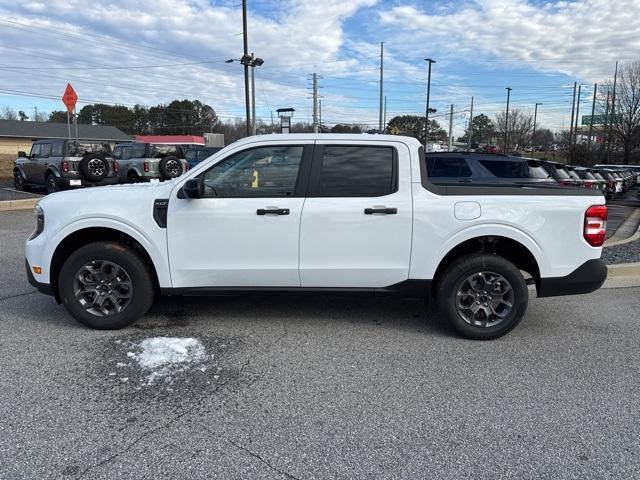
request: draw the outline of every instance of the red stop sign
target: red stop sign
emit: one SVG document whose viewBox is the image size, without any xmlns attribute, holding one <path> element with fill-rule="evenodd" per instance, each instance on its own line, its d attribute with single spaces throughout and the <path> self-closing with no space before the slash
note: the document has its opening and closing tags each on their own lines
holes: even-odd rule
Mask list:
<svg viewBox="0 0 640 480">
<path fill-rule="evenodd" d="M 72 86 L 69 84 L 67 84 L 62 100 L 66 107 L 68 112 L 72 112 L 75 107 L 78 97 Z"/>
</svg>

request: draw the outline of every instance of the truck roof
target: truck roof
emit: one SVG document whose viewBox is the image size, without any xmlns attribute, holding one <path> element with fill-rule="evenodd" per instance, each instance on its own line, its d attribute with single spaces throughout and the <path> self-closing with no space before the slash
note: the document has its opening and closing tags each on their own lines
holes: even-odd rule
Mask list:
<svg viewBox="0 0 640 480">
<path fill-rule="evenodd" d="M 418 147 L 422 144 L 416 138 L 406 136 L 379 134 L 346 134 L 304 133 L 292 133 L 288 134 L 271 134 L 251 136 L 240 139 L 235 143 L 239 144 L 252 143 L 256 141 L 284 141 L 317 140 L 343 141 L 354 142 L 383 141 L 392 141 L 415 145 Z"/>
</svg>

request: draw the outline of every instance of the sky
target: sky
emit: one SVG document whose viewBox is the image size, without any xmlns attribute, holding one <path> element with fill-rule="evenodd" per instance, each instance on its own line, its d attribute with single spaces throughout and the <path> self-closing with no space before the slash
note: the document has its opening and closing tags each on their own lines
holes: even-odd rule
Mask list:
<svg viewBox="0 0 640 480">
<path fill-rule="evenodd" d="M 594 83 L 612 78 L 616 60 L 623 63 L 640 59 L 640 39 L 633 20 L 640 16 L 640 0 L 586 0 L 566 1 L 498 0 L 413 1 L 403 0 L 248 0 L 249 51 L 264 59 L 264 65 L 256 69 L 256 108 L 258 117 L 269 123 L 277 108 L 294 107 L 294 121 L 311 121 L 312 109 L 310 73 L 318 73 L 324 124 L 347 123 L 378 126 L 379 103 L 380 42 L 384 42 L 384 93 L 387 98 L 386 120 L 401 114 L 424 114 L 427 82 L 426 58 L 433 58 L 430 105 L 438 111 L 431 116 L 448 129 L 450 105 L 454 105 L 454 133 L 461 134 L 469 117 L 470 101 L 474 96 L 474 115 L 484 113 L 491 117 L 506 107 L 506 87 L 511 87 L 511 107 L 531 112 L 538 101 L 538 126 L 559 130 L 569 128 L 574 81 L 583 85 L 580 113 L 590 113 Z M 35 107 L 44 112 L 65 109 L 60 99 L 68 81 L 79 94 L 79 107 L 88 103 L 153 105 L 183 98 L 198 99 L 212 106 L 222 120 L 244 116 L 243 68 L 239 63 L 224 63 L 243 54 L 241 0 L 40 0 L 28 1 L 0 0 L 0 104 L 32 114 Z"/>
</svg>

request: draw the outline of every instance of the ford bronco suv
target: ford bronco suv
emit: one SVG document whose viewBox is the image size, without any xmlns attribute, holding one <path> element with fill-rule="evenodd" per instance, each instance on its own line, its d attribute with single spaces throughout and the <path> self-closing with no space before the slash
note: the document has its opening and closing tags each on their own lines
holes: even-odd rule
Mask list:
<svg viewBox="0 0 640 480">
<path fill-rule="evenodd" d="M 45 139 L 33 142 L 29 156 L 24 152 L 19 152 L 18 157 L 14 162 L 14 168 L 13 172 L 15 189 L 20 190 L 34 186 L 45 187 L 48 194 L 65 189 L 86 186 L 94 186 L 118 183 L 118 163 L 111 158 L 111 144 L 94 141 L 79 141 L 64 139 Z"/>
<path fill-rule="evenodd" d="M 283 134 L 247 137 L 224 148 L 181 177 L 164 182 L 106 187 L 91 192 L 74 190 L 42 199 L 36 208 L 37 227 L 26 243 L 26 268 L 30 282 L 41 291 L 53 295 L 79 322 L 97 329 L 119 329 L 140 320 L 158 295 L 180 295 L 286 291 L 290 292 L 329 291 L 400 293 L 434 300 L 442 316 L 465 338 L 490 339 L 509 333 L 525 315 L 530 294 L 527 284 L 535 285 L 538 297 L 589 293 L 601 287 L 607 270 L 600 257 L 606 231 L 607 209 L 601 192 L 550 185 L 436 185 L 429 179 L 423 148 L 415 138 L 383 135 Z"/>
<path fill-rule="evenodd" d="M 120 179 L 130 183 L 166 180 L 178 177 L 184 173 L 188 168 L 181 145 L 158 144 L 138 142 L 122 143 L 115 147 L 113 154 L 120 166 Z"/>
</svg>

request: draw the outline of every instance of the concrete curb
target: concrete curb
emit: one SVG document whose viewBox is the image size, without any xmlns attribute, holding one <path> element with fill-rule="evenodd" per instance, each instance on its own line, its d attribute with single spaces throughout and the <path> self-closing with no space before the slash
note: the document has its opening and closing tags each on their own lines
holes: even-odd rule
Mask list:
<svg viewBox="0 0 640 480">
<path fill-rule="evenodd" d="M 41 198 L 30 198 L 32 199 L 9 200 L 4 201 L 0 201 L 0 211 L 20 210 L 27 209 L 32 209 L 38 202 Z"/>
<path fill-rule="evenodd" d="M 640 262 L 638 263 L 631 263 L 608 265 L 608 270 L 607 279 L 602 288 L 612 288 L 635 287 L 640 286 Z"/>
<path fill-rule="evenodd" d="M 615 234 L 604 243 L 603 247 L 608 247 L 630 243 L 640 238 L 640 208 L 637 208 L 625 221 L 617 230 Z M 627 237 L 624 232 L 628 232 L 631 231 L 636 232 Z M 620 239 L 618 236 L 619 232 L 623 232 L 624 238 Z M 636 228 L 635 225 L 639 225 Z"/>
</svg>

